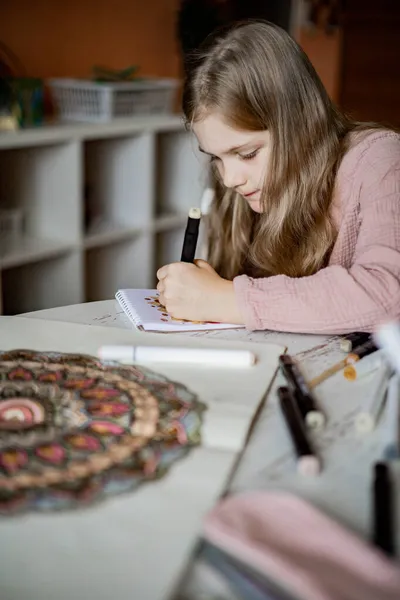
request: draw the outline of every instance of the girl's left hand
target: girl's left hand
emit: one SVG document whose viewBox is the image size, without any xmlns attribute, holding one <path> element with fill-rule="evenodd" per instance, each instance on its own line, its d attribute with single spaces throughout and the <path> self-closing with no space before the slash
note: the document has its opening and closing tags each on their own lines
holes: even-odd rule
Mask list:
<svg viewBox="0 0 400 600">
<path fill-rule="evenodd" d="M 157 271 L 159 298 L 160 302 L 172 317 L 177 318 L 198 321 L 204 321 L 225 322 L 241 324 L 242 320 L 236 305 L 233 283 L 220 277 L 208 263 L 202 260 L 196 260 L 194 264 L 183 262 L 174 263 L 164 266 Z"/>
</svg>

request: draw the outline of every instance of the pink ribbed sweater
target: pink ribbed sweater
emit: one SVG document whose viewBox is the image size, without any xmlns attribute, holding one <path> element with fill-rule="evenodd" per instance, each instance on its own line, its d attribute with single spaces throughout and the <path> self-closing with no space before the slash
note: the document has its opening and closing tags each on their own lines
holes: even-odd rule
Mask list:
<svg viewBox="0 0 400 600">
<path fill-rule="evenodd" d="M 355 331 L 373 331 L 378 324 L 389 319 L 400 319 L 400 135 L 393 132 L 377 131 L 365 136 L 352 146 L 344 157 L 338 171 L 333 202 L 333 215 L 338 227 L 338 235 L 327 267 L 309 277 L 293 278 L 283 275 L 257 279 L 243 275 L 233 279 L 237 302 L 247 328 L 251 330 L 267 329 L 294 332 L 334 334 Z"/>
</svg>

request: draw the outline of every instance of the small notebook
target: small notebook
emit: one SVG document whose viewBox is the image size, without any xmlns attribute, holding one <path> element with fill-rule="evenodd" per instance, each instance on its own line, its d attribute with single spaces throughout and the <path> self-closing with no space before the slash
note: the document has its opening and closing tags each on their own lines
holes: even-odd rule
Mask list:
<svg viewBox="0 0 400 600">
<path fill-rule="evenodd" d="M 190 331 L 199 331 L 203 330 L 243 328 L 243 325 L 198 321 L 191 321 L 175 319 L 168 314 L 163 306 L 159 303 L 157 290 L 153 289 L 122 289 L 117 291 L 115 297 L 130 320 L 137 327 L 149 331 L 167 332 Z"/>
</svg>

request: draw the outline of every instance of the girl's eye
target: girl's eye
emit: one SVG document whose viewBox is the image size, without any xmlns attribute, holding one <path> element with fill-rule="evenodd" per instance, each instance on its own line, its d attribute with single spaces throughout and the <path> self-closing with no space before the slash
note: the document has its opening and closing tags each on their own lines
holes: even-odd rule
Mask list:
<svg viewBox="0 0 400 600">
<path fill-rule="evenodd" d="M 253 159 L 257 155 L 259 150 L 257 149 L 252 152 L 248 154 L 242 155 L 240 155 L 240 158 L 244 160 L 249 160 Z"/>
</svg>

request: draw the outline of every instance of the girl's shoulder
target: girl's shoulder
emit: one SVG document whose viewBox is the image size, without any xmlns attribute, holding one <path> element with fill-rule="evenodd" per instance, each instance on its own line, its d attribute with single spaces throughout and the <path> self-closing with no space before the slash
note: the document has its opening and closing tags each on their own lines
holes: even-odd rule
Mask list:
<svg viewBox="0 0 400 600">
<path fill-rule="evenodd" d="M 351 180 L 353 185 L 357 183 L 364 187 L 383 184 L 392 188 L 398 189 L 400 185 L 400 134 L 392 130 L 386 129 L 368 129 L 361 131 L 353 131 L 348 142 L 348 149 L 343 158 L 338 173 L 338 179 L 344 182 Z"/>
<path fill-rule="evenodd" d="M 349 147 L 343 159 L 350 166 L 356 167 L 361 165 L 368 166 L 378 166 L 380 162 L 389 159 L 395 161 L 400 159 L 400 134 L 390 129 L 369 129 L 361 131 L 355 131 L 350 134 Z"/>
</svg>

